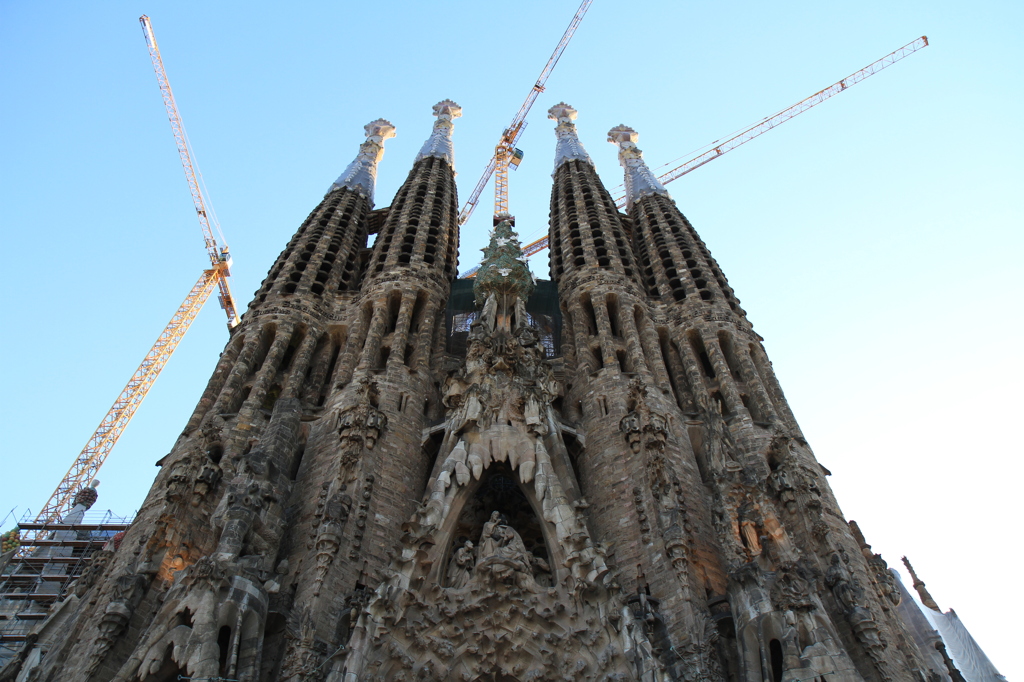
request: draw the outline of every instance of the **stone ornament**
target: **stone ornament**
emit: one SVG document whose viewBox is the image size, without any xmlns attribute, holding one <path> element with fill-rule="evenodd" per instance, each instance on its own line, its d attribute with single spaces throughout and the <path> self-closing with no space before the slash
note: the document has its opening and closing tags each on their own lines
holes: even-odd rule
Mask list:
<svg viewBox="0 0 1024 682">
<path fill-rule="evenodd" d="M 624 125 L 620 125 L 611 129 L 608 133 L 608 142 L 618 145 L 619 149 L 619 160 L 625 172 L 625 179 L 627 206 L 627 210 L 637 201 L 644 196 L 661 195 L 668 197 L 669 193 L 652 172 L 643 159 L 643 153 L 636 145 L 639 136 L 636 131 Z"/>
<path fill-rule="evenodd" d="M 584 148 L 577 135 L 574 122 L 578 115 L 578 111 L 565 103 L 561 102 L 548 110 L 548 118 L 557 121 L 555 131 L 557 142 L 554 167 L 555 172 L 564 163 L 575 160 L 594 166 L 593 162 Z"/>
<path fill-rule="evenodd" d="M 187 499 L 192 507 L 198 507 L 209 493 L 215 489 L 221 478 L 222 471 L 219 465 L 211 460 L 207 455 L 193 452 L 173 463 L 166 487 L 164 497 L 166 501 L 174 503 Z"/>
<path fill-rule="evenodd" d="M 383 143 L 388 139 L 395 137 L 396 129 L 390 122 L 384 119 L 377 119 L 364 126 L 367 140 L 362 144 L 356 157 L 329 188 L 326 195 L 341 188 L 346 188 L 359 193 L 367 197 L 372 206 L 373 203 L 377 170 L 377 165 L 383 156 L 384 150 Z"/>
<path fill-rule="evenodd" d="M 445 159 L 450 167 L 454 168 L 454 150 L 451 137 L 453 128 L 453 121 L 462 116 L 462 108 L 450 99 L 445 99 L 433 106 L 433 114 L 437 119 L 433 126 L 433 131 L 415 158 L 416 162 L 428 157 L 435 157 Z"/>
</svg>

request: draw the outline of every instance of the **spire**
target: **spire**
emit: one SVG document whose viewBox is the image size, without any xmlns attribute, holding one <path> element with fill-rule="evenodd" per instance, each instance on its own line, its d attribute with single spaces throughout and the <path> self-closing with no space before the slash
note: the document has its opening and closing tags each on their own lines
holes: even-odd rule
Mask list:
<svg viewBox="0 0 1024 682">
<path fill-rule="evenodd" d="M 364 126 L 367 140 L 360 146 L 360 150 L 356 157 L 328 190 L 327 194 L 344 187 L 365 195 L 372 205 L 377 171 L 377 164 L 383 156 L 383 142 L 395 136 L 395 127 L 388 121 L 384 119 L 378 119 Z"/>
<path fill-rule="evenodd" d="M 624 125 L 620 125 L 611 129 L 608 133 L 608 141 L 619 146 L 619 160 L 625 172 L 625 180 L 627 203 L 627 210 L 636 201 L 643 197 L 658 194 L 668 196 L 667 190 L 658 180 L 651 171 L 643 159 L 642 152 L 635 144 L 638 139 L 638 132 Z"/>
<path fill-rule="evenodd" d="M 431 134 L 416 157 L 415 162 L 430 156 L 445 159 L 452 168 L 454 168 L 454 152 L 451 137 L 454 119 L 461 117 L 463 108 L 451 100 L 447 99 L 439 102 L 433 106 L 433 115 L 437 117 Z"/>
<path fill-rule="evenodd" d="M 548 110 L 548 118 L 558 122 L 555 131 L 557 141 L 554 170 L 558 169 L 563 163 L 573 160 L 578 160 L 594 167 L 593 162 L 582 145 L 577 136 L 575 124 L 571 122 L 577 118 L 578 112 L 568 104 L 561 102 Z"/>
<path fill-rule="evenodd" d="M 910 573 L 913 582 L 913 586 L 918 593 L 922 603 L 929 608 L 933 610 L 941 613 L 941 610 L 926 588 L 924 583 L 917 575 L 914 569 L 906 556 L 901 559 Z"/>
</svg>

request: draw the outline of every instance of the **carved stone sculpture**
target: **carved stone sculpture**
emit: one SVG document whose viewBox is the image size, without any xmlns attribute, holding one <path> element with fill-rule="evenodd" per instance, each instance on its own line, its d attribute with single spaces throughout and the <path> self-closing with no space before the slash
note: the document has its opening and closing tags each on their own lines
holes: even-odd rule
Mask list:
<svg viewBox="0 0 1024 682">
<path fill-rule="evenodd" d="M 455 589 L 460 589 L 466 586 L 469 582 L 472 576 L 476 561 L 473 543 L 467 540 L 466 543 L 457 549 L 454 553 L 449 566 L 448 575 L 448 587 Z"/>
</svg>

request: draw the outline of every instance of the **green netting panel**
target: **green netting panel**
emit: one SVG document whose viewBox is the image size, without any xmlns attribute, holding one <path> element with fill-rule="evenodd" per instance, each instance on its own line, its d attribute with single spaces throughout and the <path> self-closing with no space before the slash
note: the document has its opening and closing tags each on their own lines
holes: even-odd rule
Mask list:
<svg viewBox="0 0 1024 682">
<path fill-rule="evenodd" d="M 479 312 L 474 304 L 473 279 L 458 279 L 453 282 L 450 295 L 445 313 L 447 338 L 446 351 L 452 355 L 465 356 L 469 331 Z M 557 289 L 552 281 L 546 280 L 537 280 L 535 289 L 527 302 L 526 310 L 533 323 L 540 331 L 541 343 L 545 348 L 549 359 L 560 355 L 561 321 Z"/>
</svg>

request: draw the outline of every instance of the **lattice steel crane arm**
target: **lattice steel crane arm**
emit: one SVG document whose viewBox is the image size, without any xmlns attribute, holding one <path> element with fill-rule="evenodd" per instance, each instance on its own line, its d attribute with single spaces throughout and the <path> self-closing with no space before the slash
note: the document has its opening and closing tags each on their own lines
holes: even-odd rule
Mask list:
<svg viewBox="0 0 1024 682">
<path fill-rule="evenodd" d="M 218 282 L 220 303 L 227 313 L 229 328 L 238 324 L 238 316 L 235 302 L 228 283 L 230 263 L 227 246 L 220 248 L 211 228 L 210 219 L 190 151 L 186 133 L 164 67 L 151 22 L 148 16 L 142 15 L 139 20 L 143 30 L 166 111 L 203 235 L 205 245 L 211 264 L 220 274 Z"/>
<path fill-rule="evenodd" d="M 706 152 L 661 175 L 657 178 L 662 184 L 666 184 L 768 131 L 812 107 L 928 45 L 927 36 L 922 36 L 862 69 L 790 107 L 766 118 Z M 548 237 L 546 236 L 522 247 L 523 256 L 531 256 L 548 247 Z M 624 187 L 620 185 L 612 192 L 617 195 L 616 206 L 622 209 L 625 205 Z M 480 266 L 476 266 L 460 274 L 461 278 L 469 278 L 475 275 Z M 486 183 L 486 176 L 481 183 Z"/>
<path fill-rule="evenodd" d="M 37 523 L 55 522 L 71 510 L 76 493 L 93 478 L 114 446 L 195 318 L 222 278 L 216 269 L 205 270 L 166 326 L 68 471 L 35 519 Z M 44 534 L 49 531 L 26 531 L 30 533 Z"/>
<path fill-rule="evenodd" d="M 539 95 L 544 89 L 544 85 L 590 6 L 594 0 L 583 0 L 577 11 L 520 109 L 513 118 L 512 123 L 503 131 L 495 150 L 503 148 L 511 151 L 521 135 L 526 117 Z M 496 153 L 488 163 L 483 174 L 459 214 L 458 222 L 461 226 L 469 219 L 476 207 L 484 189 L 498 166 L 500 154 Z"/>
<path fill-rule="evenodd" d="M 727 152 L 757 137 L 831 97 L 844 91 L 855 84 L 927 46 L 929 41 L 925 35 L 904 46 L 834 84 L 767 118 L 697 156 L 659 176 L 658 179 L 662 184 L 666 184 L 721 156 Z M 626 204 L 623 186 L 615 189 L 617 206 L 622 209 Z"/>
</svg>

